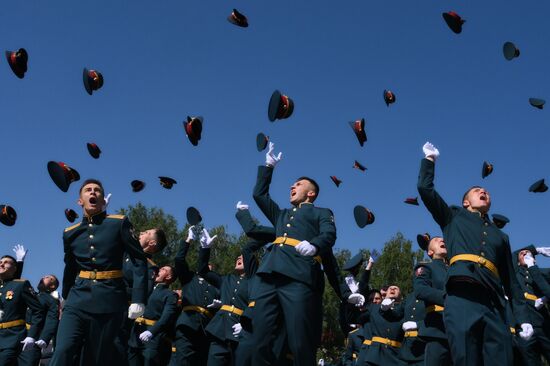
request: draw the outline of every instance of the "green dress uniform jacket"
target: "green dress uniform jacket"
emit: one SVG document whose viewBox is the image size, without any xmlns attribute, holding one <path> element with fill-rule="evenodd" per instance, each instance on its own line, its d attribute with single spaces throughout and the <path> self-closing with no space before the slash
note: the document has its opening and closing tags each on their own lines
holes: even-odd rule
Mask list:
<svg viewBox="0 0 550 366">
<path fill-rule="evenodd" d="M 425 263 L 420 263 L 415 266 L 414 279 L 413 277 L 414 293 L 416 298 L 424 302 L 425 308 L 443 307 L 446 294 L 445 288 L 445 284 L 447 277 L 447 265 L 445 261 L 441 260 L 435 260 Z M 420 336 L 426 340 L 434 339 L 447 340 L 443 318 L 443 311 L 430 311 L 426 313 L 424 320 L 424 327 Z"/>
<path fill-rule="evenodd" d="M 141 262 L 134 260 L 128 253 L 124 253 L 123 270 L 124 280 L 126 284 L 127 301 L 131 303 L 132 296 L 134 284 L 134 278 L 136 270 L 139 274 L 142 270 L 141 265 Z M 158 271 L 158 267 L 150 258 L 150 254 L 144 253 L 147 258 L 147 297 L 149 297 L 152 292 L 155 285 L 154 279 L 157 271 Z"/>
<path fill-rule="evenodd" d="M 443 232 L 448 252 L 447 257 L 451 261 L 454 256 L 461 254 L 474 254 L 492 262 L 498 271 L 498 278 L 493 272 L 483 265 L 468 261 L 457 261 L 448 268 L 447 280 L 457 277 L 479 283 L 490 290 L 486 296 L 491 296 L 500 303 L 501 309 L 505 308 L 506 301 L 504 297 L 505 292 L 511 300 L 513 309 L 520 324 L 528 322 L 524 315 L 525 302 L 520 288 L 514 273 L 508 236 L 493 224 L 488 216 L 483 217 L 478 213 L 469 211 L 462 207 L 448 205 L 435 189 L 433 184 L 435 163 L 427 159 L 422 159 L 418 182 L 418 190 L 422 200 Z"/>
<path fill-rule="evenodd" d="M 31 337 L 37 341 L 44 323 L 44 310 L 35 292 L 30 284 L 27 280 L 19 279 L 0 281 L 0 309 L 4 311 L 4 315 L 0 322 L 3 324 L 18 320 L 23 320 L 22 324 L 17 326 L 0 329 L 0 354 L 3 349 L 19 349 L 20 343 L 26 336 Z M 27 333 L 25 323 L 27 308 L 32 312 L 33 323 Z"/>
<path fill-rule="evenodd" d="M 363 328 L 359 328 L 349 332 L 346 342 L 346 348 L 342 360 L 342 366 L 353 366 L 357 365 L 357 359 L 362 346 L 364 341 Z"/>
<path fill-rule="evenodd" d="M 419 335 L 421 335 L 424 329 L 424 319 L 426 314 L 424 304 L 424 302 L 416 298 L 414 293 L 408 295 L 404 303 L 405 311 L 404 318 L 402 319 L 402 323 L 409 321 L 413 321 L 417 323 L 416 335 L 405 332 L 402 345 L 399 350 L 399 358 L 407 365 L 424 365 L 424 352 L 426 344 Z"/>
<path fill-rule="evenodd" d="M 306 240 L 311 244 L 318 248 L 318 255 L 329 253 L 336 239 L 336 230 L 332 213 L 329 209 L 316 207 L 312 204 L 300 204 L 299 206 L 287 209 L 281 209 L 271 198 L 269 194 L 269 187 L 272 179 L 273 167 L 259 166 L 257 181 L 253 194 L 254 199 L 263 213 L 274 226 L 276 237 L 291 238 L 300 241 Z M 313 288 L 321 289 L 323 274 L 320 266 L 313 257 L 300 255 L 291 245 L 277 244 L 269 247 L 256 274 L 263 276 L 278 273 L 304 283 Z"/>
<path fill-rule="evenodd" d="M 83 216 L 83 221 L 64 230 L 63 238 L 65 257 L 65 267 L 63 279 L 63 296 L 66 300 L 65 307 L 74 307 L 90 313 L 105 313 L 122 312 L 126 310 L 128 306 L 126 295 L 126 286 L 123 277 L 103 280 L 87 279 L 79 277 L 79 271 L 101 271 L 122 270 L 125 251 L 137 265 L 134 271 L 131 302 L 145 304 L 147 297 L 147 272 L 146 257 L 138 241 L 134 236 L 132 225 L 124 215 L 109 215 L 102 212 L 91 217 Z"/>
</svg>

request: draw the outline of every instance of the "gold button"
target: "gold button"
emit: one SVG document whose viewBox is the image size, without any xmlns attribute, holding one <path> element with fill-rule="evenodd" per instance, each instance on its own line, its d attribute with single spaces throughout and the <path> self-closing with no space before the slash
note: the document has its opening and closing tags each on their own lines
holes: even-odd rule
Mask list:
<svg viewBox="0 0 550 366">
<path fill-rule="evenodd" d="M 296 210 L 296 208 L 293 208 L 294 213 Z"/>
<path fill-rule="evenodd" d="M 279 244 L 280 247 L 284 247 L 283 246 L 282 242 L 281 244 Z"/>
<path fill-rule="evenodd" d="M 89 238 L 92 239 L 95 237 L 93 235 L 89 235 Z"/>
<path fill-rule="evenodd" d="M 484 245 L 487 243 L 484 241 L 482 241 L 481 244 Z"/>
<path fill-rule="evenodd" d="M 485 253 L 483 252 L 480 253 L 481 256 L 485 256 Z"/>
<path fill-rule="evenodd" d="M 92 227 L 94 225 L 91 223 L 87 226 Z"/>
<path fill-rule="evenodd" d="M 487 235 L 487 232 L 483 232 L 483 235 Z"/>
<path fill-rule="evenodd" d="M 289 223 L 285 226 L 290 227 L 291 227 L 290 223 Z"/>
<path fill-rule="evenodd" d="M 488 226 L 489 225 L 488 222 L 485 222 L 485 226 Z"/>
<path fill-rule="evenodd" d="M 97 258 L 93 257 L 90 259 L 94 262 L 97 260 L 95 259 Z"/>
<path fill-rule="evenodd" d="M 294 217 L 295 216 L 290 216 L 291 221 Z"/>
<path fill-rule="evenodd" d="M 237 292 L 237 289 L 234 289 L 234 292 Z"/>
<path fill-rule="evenodd" d="M 94 280 L 91 281 L 94 282 L 94 283 L 98 281 L 94 279 Z"/>
<path fill-rule="evenodd" d="M 94 250 L 95 248 L 92 244 L 90 247 L 91 250 Z M 128 258 L 127 261 L 129 260 Z"/>
<path fill-rule="evenodd" d="M 286 236 L 289 234 L 285 233 L 282 235 L 286 237 Z"/>
</svg>

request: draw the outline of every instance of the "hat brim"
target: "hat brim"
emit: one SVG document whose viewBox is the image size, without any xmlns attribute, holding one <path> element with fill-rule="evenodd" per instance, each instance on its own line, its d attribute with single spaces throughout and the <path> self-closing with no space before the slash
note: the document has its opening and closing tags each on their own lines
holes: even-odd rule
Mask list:
<svg viewBox="0 0 550 366">
<path fill-rule="evenodd" d="M 86 92 L 90 95 L 94 94 L 93 93 L 93 90 L 90 84 L 90 81 L 88 73 L 89 72 L 87 68 L 84 68 L 83 71 L 83 81 Z"/>
<path fill-rule="evenodd" d="M 89 153 L 94 159 L 98 159 L 101 153 L 101 151 L 97 145 L 95 145 L 95 146 L 89 143 L 87 143 L 87 148 Z"/>
<path fill-rule="evenodd" d="M 262 151 L 267 147 L 268 141 L 268 140 L 267 136 L 262 133 L 258 133 L 256 139 L 256 145 L 257 149 L 260 153 Z"/>
<path fill-rule="evenodd" d="M 462 30 L 462 23 L 460 19 L 447 13 L 443 13 L 442 15 L 448 27 L 456 34 L 460 34 Z"/>
<path fill-rule="evenodd" d="M 519 56 L 519 51 L 515 45 L 511 42 L 505 42 L 503 46 L 503 52 L 505 59 L 509 61 Z"/>
<path fill-rule="evenodd" d="M 356 223 L 360 228 L 364 228 L 366 226 L 371 224 L 375 221 L 375 217 L 373 213 L 368 210 L 365 207 L 358 205 L 354 207 L 354 218 L 356 222 Z"/>
<path fill-rule="evenodd" d="M 492 214 L 493 222 L 499 229 L 502 229 L 508 222 L 509 224 L 509 219 L 506 217 L 502 215 L 498 214 Z"/>
<path fill-rule="evenodd" d="M 530 105 L 538 109 L 543 109 L 545 102 L 545 100 L 536 98 L 529 98 L 529 101 Z"/>
<path fill-rule="evenodd" d="M 419 246 L 423 251 L 427 251 L 429 244 L 430 239 L 427 240 L 424 234 L 421 234 L 417 235 L 417 242 Z"/>
<path fill-rule="evenodd" d="M 27 70 L 26 68 L 23 70 L 18 67 L 17 66 L 16 64 L 12 63 L 11 58 L 12 51 L 5 51 L 6 57 L 11 70 L 18 78 L 23 79 L 24 77 L 24 75 Z"/>
<path fill-rule="evenodd" d="M 145 183 L 141 181 L 137 180 L 135 180 L 131 182 L 132 191 L 137 193 L 138 192 L 142 191 L 145 187 Z"/>
<path fill-rule="evenodd" d="M 280 108 L 281 100 L 281 93 L 277 90 L 275 90 L 272 94 L 272 95 L 269 102 L 268 109 L 268 117 L 271 122 L 273 122 L 277 119 L 277 115 Z"/>
<path fill-rule="evenodd" d="M 492 173 L 493 169 L 491 164 L 490 166 L 487 162 L 484 162 L 482 168 L 482 179 L 486 178 L 488 176 Z"/>
<path fill-rule="evenodd" d="M 187 222 L 191 225 L 196 225 L 202 222 L 202 216 L 201 216 L 199 211 L 194 207 L 189 207 L 186 212 L 186 214 Z"/>
<path fill-rule="evenodd" d="M 5 225 L 8 226 L 13 226 L 15 223 L 17 218 L 17 214 L 15 210 L 11 206 L 5 205 L 0 205 L 0 212 L 4 212 L 4 208 L 6 210 L 6 214 L 0 214 L 0 222 Z"/>
<path fill-rule="evenodd" d="M 547 191 L 548 190 L 548 186 L 545 184 L 544 179 L 541 179 L 532 184 L 529 188 L 529 192 L 539 193 L 543 193 Z"/>
<path fill-rule="evenodd" d="M 67 220 L 71 223 L 73 223 L 78 217 L 78 215 L 74 210 L 70 209 L 66 209 L 65 212 L 65 216 Z"/>
<path fill-rule="evenodd" d="M 358 254 L 348 260 L 342 267 L 343 270 L 348 271 L 353 269 L 361 265 L 364 261 L 362 254 Z"/>
<path fill-rule="evenodd" d="M 47 168 L 50 176 L 53 181 L 60 190 L 67 193 L 70 183 L 67 178 L 64 170 L 57 162 L 51 161 L 47 163 Z"/>
<path fill-rule="evenodd" d="M 235 19 L 232 15 L 227 16 L 227 20 L 231 23 L 235 25 L 243 28 L 247 28 L 249 25 L 247 19 L 242 20 L 244 21 L 239 21 Z"/>
<path fill-rule="evenodd" d="M 361 125 L 362 127 L 360 132 L 355 129 L 355 125 L 356 121 L 350 122 L 348 122 L 353 131 L 356 136 L 361 147 L 363 147 L 365 142 L 367 141 L 367 138 L 364 126 L 366 121 L 362 117 L 361 121 Z"/>
</svg>

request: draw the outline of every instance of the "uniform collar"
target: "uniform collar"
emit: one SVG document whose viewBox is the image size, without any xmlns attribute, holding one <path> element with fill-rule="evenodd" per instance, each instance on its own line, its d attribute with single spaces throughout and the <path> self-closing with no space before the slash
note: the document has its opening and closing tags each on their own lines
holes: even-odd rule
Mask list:
<svg viewBox="0 0 550 366">
<path fill-rule="evenodd" d="M 103 211 L 101 212 L 91 216 L 84 215 L 82 221 L 83 224 L 93 223 L 94 224 L 100 224 L 105 218 L 107 216 L 106 211 Z"/>
<path fill-rule="evenodd" d="M 314 204 L 309 202 L 303 202 L 297 205 L 299 206 L 296 207 L 301 208 L 303 207 L 301 206 L 308 207 L 314 207 Z"/>
<path fill-rule="evenodd" d="M 167 288 L 167 284 L 163 283 L 157 283 L 154 288 L 156 289 L 157 288 Z"/>
</svg>

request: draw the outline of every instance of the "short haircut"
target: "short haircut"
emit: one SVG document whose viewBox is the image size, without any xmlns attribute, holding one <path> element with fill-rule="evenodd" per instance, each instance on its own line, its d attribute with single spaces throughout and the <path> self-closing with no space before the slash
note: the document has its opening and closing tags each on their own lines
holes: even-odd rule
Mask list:
<svg viewBox="0 0 550 366">
<path fill-rule="evenodd" d="M 163 251 L 167 244 L 166 234 L 165 234 L 164 230 L 163 230 L 159 228 L 155 228 L 156 246 L 156 251 L 159 252 L 159 253 Z"/>
<path fill-rule="evenodd" d="M 177 278 L 175 267 L 174 267 L 170 265 L 167 265 L 162 267 L 169 267 L 171 271 L 172 277 L 170 281 L 169 280 L 169 284 L 173 283 Z"/>
<path fill-rule="evenodd" d="M 89 184 L 97 184 L 101 189 L 102 194 L 104 194 L 104 189 L 102 184 L 99 180 L 91 178 L 92 179 L 86 179 L 82 184 L 79 191 L 79 194 L 81 194 L 84 187 Z"/>
<path fill-rule="evenodd" d="M 10 255 L 2 255 L 4 256 L 0 257 L 0 260 L 6 258 L 12 259 L 11 260 L 15 263 L 13 264 L 17 265 L 17 260 L 13 257 Z"/>
<path fill-rule="evenodd" d="M 466 200 L 467 197 L 471 190 L 472 190 L 476 188 L 483 188 L 480 186 L 475 185 L 475 186 L 470 187 L 464 194 L 462 200 L 463 203 L 465 199 Z"/>
<path fill-rule="evenodd" d="M 311 178 L 306 176 L 301 176 L 303 177 L 299 177 L 296 181 L 297 182 L 301 180 L 306 180 L 311 183 L 314 187 L 314 190 L 316 194 L 316 198 L 319 194 L 320 189 L 318 184 L 315 180 Z"/>
</svg>

